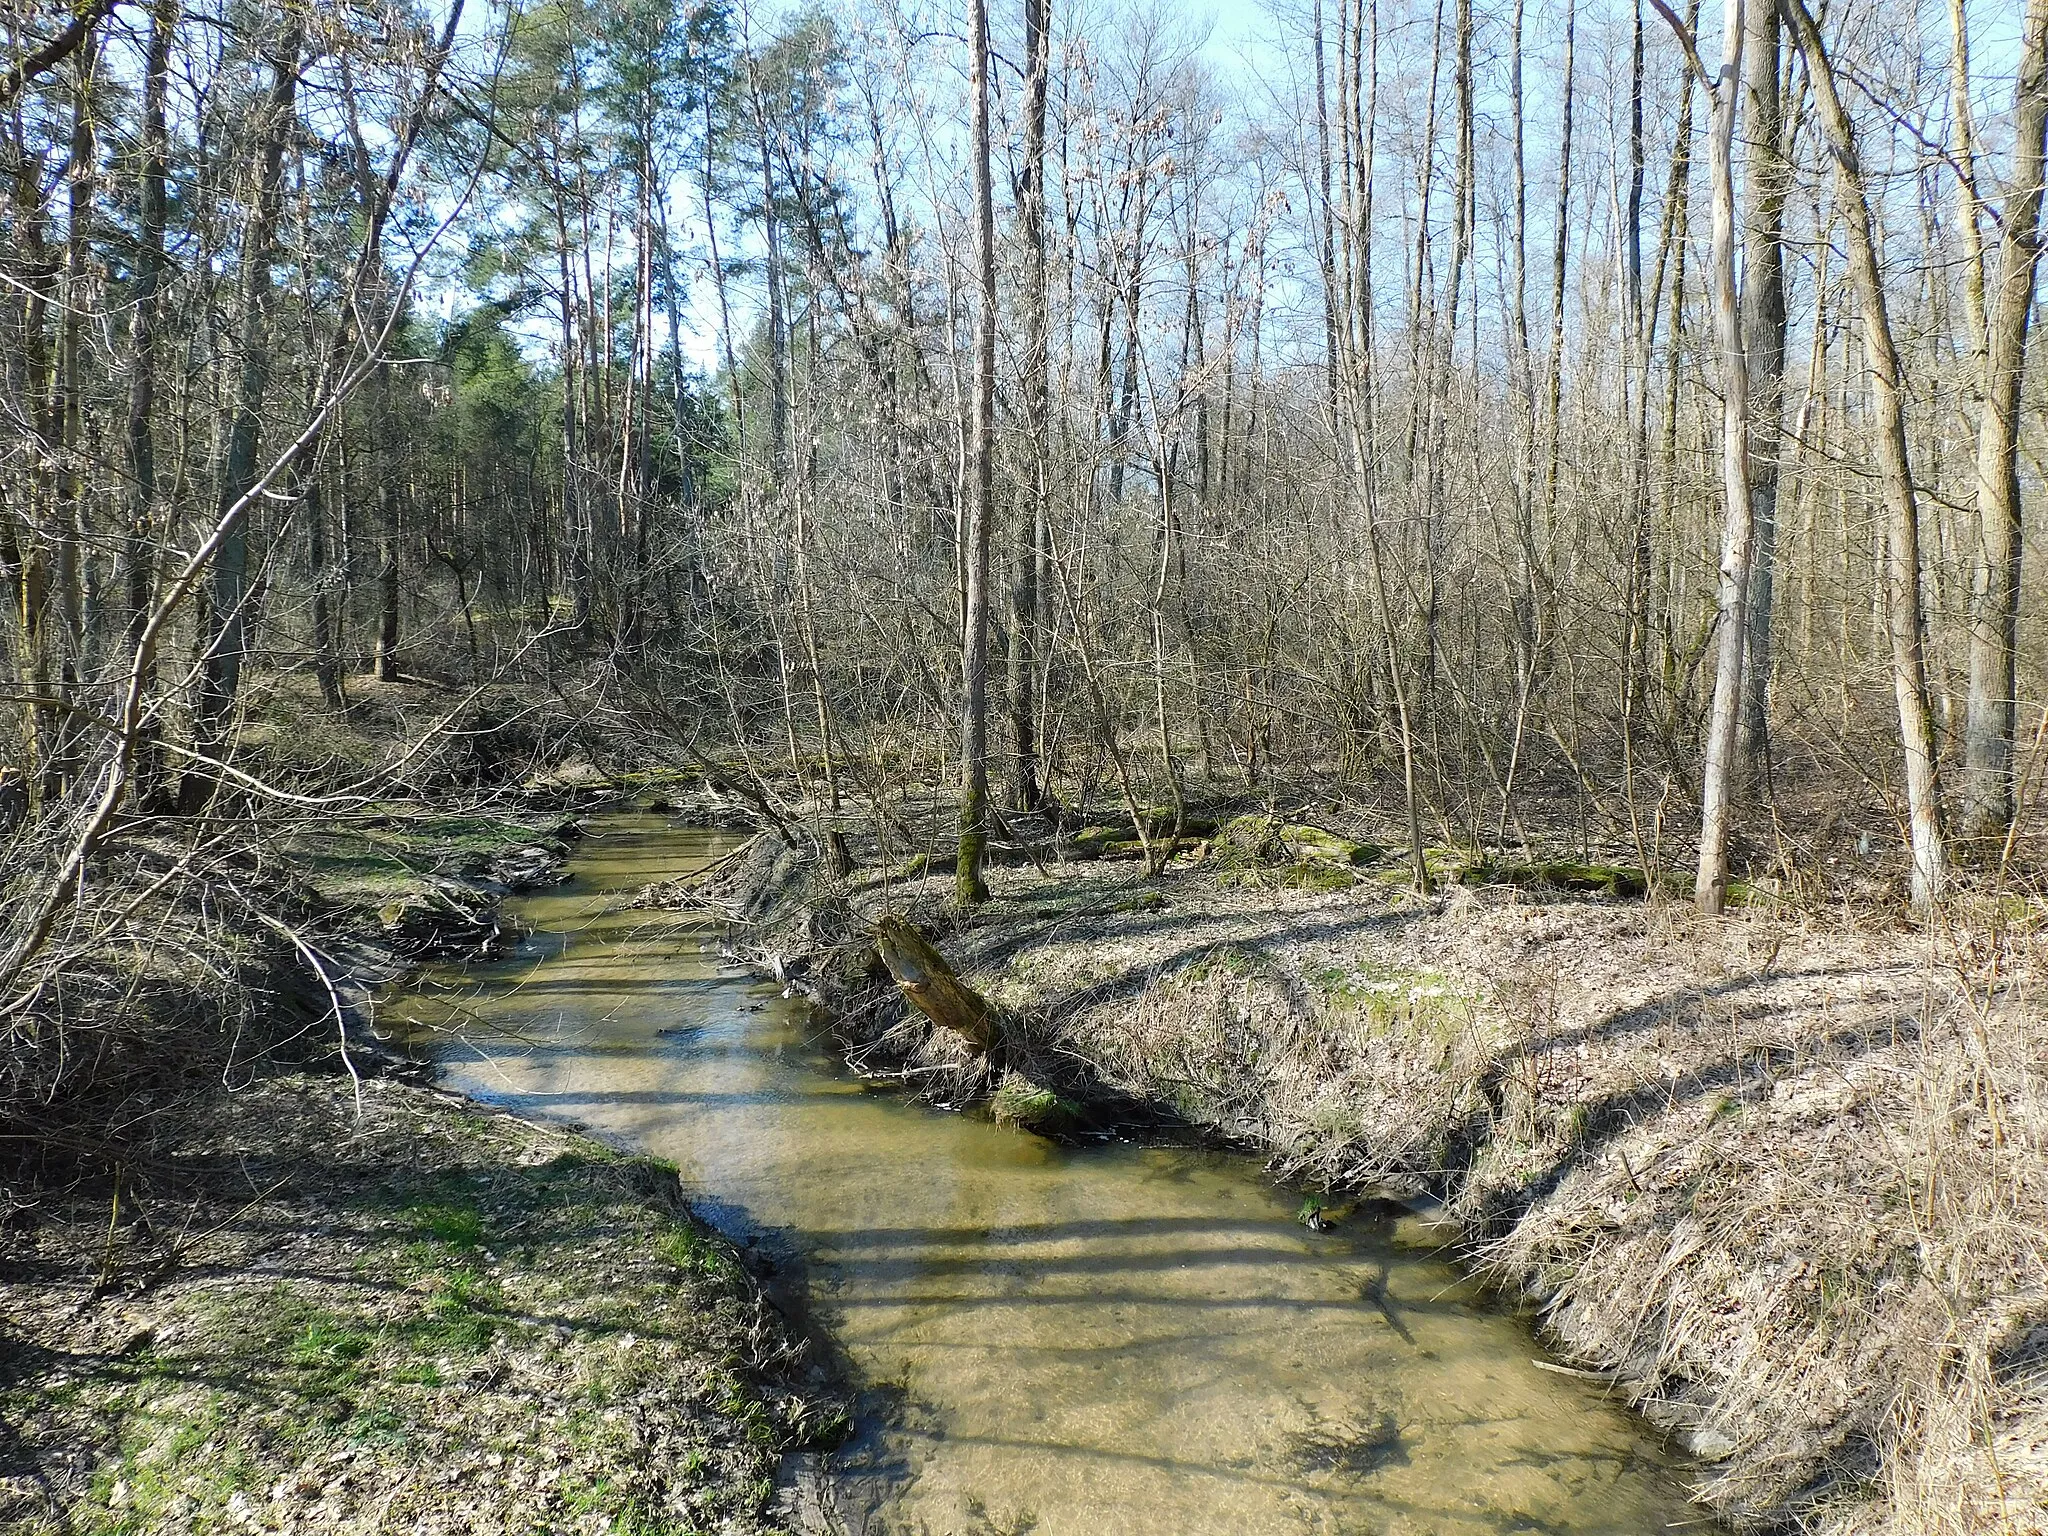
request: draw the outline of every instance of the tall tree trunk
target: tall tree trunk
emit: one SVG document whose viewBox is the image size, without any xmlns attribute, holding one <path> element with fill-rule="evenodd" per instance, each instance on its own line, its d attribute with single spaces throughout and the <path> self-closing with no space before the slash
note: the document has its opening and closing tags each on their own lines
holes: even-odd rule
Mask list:
<svg viewBox="0 0 2048 1536">
<path fill-rule="evenodd" d="M 1780 93 L 1781 24 L 1773 0 L 1748 0 L 1746 57 L 1744 69 L 1745 173 L 1743 328 L 1749 362 L 1751 423 L 1751 489 L 1755 542 L 1746 615 L 1746 648 L 1737 753 L 1749 772 L 1758 771 L 1769 749 L 1768 716 L 1786 319 L 1782 240 L 1783 212 L 1789 184 Z"/>
<path fill-rule="evenodd" d="M 1719 644 L 1703 774 L 1702 819 L 1695 897 L 1703 912 L 1718 913 L 1725 904 L 1728 879 L 1728 827 L 1746 632 L 1746 609 L 1753 541 L 1753 506 L 1750 495 L 1748 365 L 1736 268 L 1736 206 L 1732 144 L 1740 102 L 1744 56 L 1744 0 L 1725 0 L 1724 53 L 1719 77 L 1709 77 L 1696 52 L 1690 32 L 1660 0 L 1658 10 L 1678 34 L 1713 103 L 1711 143 L 1713 308 L 1719 347 L 1723 406 L 1722 467 L 1724 515 L 1718 590 Z"/>
<path fill-rule="evenodd" d="M 962 781 L 955 897 L 962 907 L 989 899 L 982 871 L 987 839 L 987 683 L 991 526 L 993 519 L 993 453 L 997 285 L 990 140 L 988 0 L 972 0 L 970 11 L 972 121 L 970 150 L 974 187 L 974 255 L 978 301 L 974 321 L 974 371 L 965 552 L 966 582 L 962 656 L 963 702 Z"/>
<path fill-rule="evenodd" d="M 1865 356 L 1871 382 L 1877 455 L 1883 494 L 1889 514 L 1887 620 L 1902 748 L 1905 756 L 1912 865 L 1911 892 L 1915 908 L 1927 909 L 1939 896 L 1947 875 L 1939 771 L 1926 676 L 1917 494 L 1910 462 L 1901 368 L 1892 332 L 1877 251 L 1874 224 L 1863 178 L 1854 126 L 1843 106 L 1825 45 L 1803 0 L 1779 0 L 1806 63 L 1836 167 L 1837 195 L 1848 236 L 1848 266 L 1861 313 Z"/>
<path fill-rule="evenodd" d="M 1982 402 L 1976 449 L 1976 504 L 1979 538 L 1972 574 L 1968 699 L 1965 727 L 1965 837 L 2002 842 L 2015 811 L 2012 764 L 2016 706 L 2015 655 L 2021 571 L 2021 504 L 2017 465 L 2019 409 L 2036 272 L 2041 246 L 2039 225 L 2044 181 L 2044 138 L 2048 138 L 2048 0 L 2029 0 L 2015 98 L 2013 167 L 2004 208 L 1996 287 L 1986 325 Z"/>
<path fill-rule="evenodd" d="M 1043 528 L 1050 488 L 1051 452 L 1048 268 L 1045 191 L 1047 106 L 1050 54 L 1049 0 L 1024 0 L 1026 58 L 1024 144 L 1018 200 L 1024 248 L 1025 351 L 1023 393 L 1030 447 L 1028 502 L 1018 513 L 1008 675 L 1008 702 L 1015 753 L 1015 800 L 1020 809 L 1037 810 L 1045 801 L 1038 737 L 1036 683 L 1044 541 Z"/>
<path fill-rule="evenodd" d="M 223 514 L 236 505 L 255 483 L 263 411 L 270 379 L 269 331 L 270 269 L 280 205 L 280 183 L 284 147 L 292 125 L 304 27 L 303 13 L 290 9 L 271 59 L 271 83 L 266 97 L 249 217 L 242 244 L 238 301 L 240 328 L 239 379 L 222 474 L 219 504 Z M 202 756 L 213 757 L 223 749 L 240 685 L 245 654 L 248 598 L 248 518 L 240 518 L 216 555 L 208 614 L 209 629 L 193 716 L 193 745 Z M 217 781 L 204 761 L 193 764 L 179 783 L 179 809 L 190 815 L 205 806 Z"/>
<path fill-rule="evenodd" d="M 559 156 L 552 162 L 556 173 L 551 190 L 557 272 L 561 402 L 560 419 L 562 559 L 558 567 L 569 588 L 572 627 L 580 631 L 589 618 L 594 570 L 594 507 L 590 506 L 579 479 L 582 442 L 577 383 L 580 374 L 576 336 L 576 289 L 565 203 L 567 193 L 559 179 Z M 543 622 L 552 623 L 552 613 Z"/>
<path fill-rule="evenodd" d="M 365 389 L 366 460 L 376 512 L 377 606 L 373 660 L 374 676 L 382 682 L 399 681 L 401 520 L 401 501 L 396 483 L 400 463 L 391 415 L 391 382 L 388 364 L 379 358 Z M 363 253 L 365 288 L 372 302 L 369 330 L 374 334 L 385 317 L 382 186 L 362 130 L 349 57 L 345 51 L 340 58 L 344 106 L 360 209 L 368 235 Z"/>
<path fill-rule="evenodd" d="M 144 693 L 155 693 L 154 667 L 135 649 L 149 611 L 153 581 L 153 539 L 157 523 L 158 493 L 154 420 L 157 379 L 157 343 L 162 310 L 167 212 L 167 157 L 166 99 L 171 47 L 178 17 L 177 0 L 158 0 L 153 7 L 145 61 L 137 193 L 137 259 L 130 333 L 130 370 L 126 431 L 131 487 L 123 550 L 125 634 L 133 665 L 149 669 L 139 682 Z M 153 798 L 161 771 L 160 753 L 153 728 L 138 746 L 136 773 L 140 800 Z"/>
<path fill-rule="evenodd" d="M 389 452 L 389 435 L 392 431 L 389 365 L 379 362 L 366 389 L 366 416 L 370 423 L 368 466 L 376 509 L 377 613 L 373 666 L 376 678 L 386 683 L 400 680 L 399 651 L 401 631 L 401 586 L 400 582 L 401 500 L 395 481 L 397 471 L 396 456 Z"/>
<path fill-rule="evenodd" d="M 1552 322 L 1547 384 L 1548 423 L 1544 504 L 1546 521 L 1554 515 L 1560 474 L 1565 291 L 1568 262 L 1575 95 L 1576 0 L 1568 0 L 1567 7 L 1562 101 L 1561 144 L 1552 277 Z"/>
<path fill-rule="evenodd" d="M 94 93 L 100 55 L 96 38 L 88 35 L 77 51 L 72 67 L 70 152 L 65 173 L 67 214 L 48 436 L 56 446 L 53 465 L 54 493 L 50 529 L 55 552 L 54 585 L 58 642 L 50 690 L 59 706 L 48 734 L 43 762 L 46 795 L 62 794 L 77 770 L 82 744 L 80 719 L 69 710 L 89 666 L 86 569 L 90 539 L 84 468 L 84 397 L 87 387 L 84 325 L 91 312 L 93 197 L 97 171 Z"/>
</svg>

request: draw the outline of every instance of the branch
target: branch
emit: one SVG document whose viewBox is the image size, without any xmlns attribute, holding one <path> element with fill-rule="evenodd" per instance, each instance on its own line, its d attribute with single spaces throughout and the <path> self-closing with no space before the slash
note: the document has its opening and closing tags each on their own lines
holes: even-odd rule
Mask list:
<svg viewBox="0 0 2048 1536">
<path fill-rule="evenodd" d="M 0 106 L 10 102 L 28 83 L 49 71 L 78 49 L 96 26 L 112 11 L 115 0 L 88 0 L 87 4 L 75 14 L 73 19 L 59 34 L 15 64 L 0 79 Z"/>
<path fill-rule="evenodd" d="M 1691 71 L 1712 98 L 1717 88 L 1715 77 L 1709 74 L 1704 65 L 1691 30 L 1664 0 L 1651 0 L 1652 6 L 1668 24 L 1682 48 Z"/>
</svg>

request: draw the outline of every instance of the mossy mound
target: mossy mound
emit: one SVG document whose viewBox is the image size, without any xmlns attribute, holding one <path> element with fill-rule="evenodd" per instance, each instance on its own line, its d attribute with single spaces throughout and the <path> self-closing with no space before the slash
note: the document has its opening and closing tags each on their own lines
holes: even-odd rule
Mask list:
<svg viewBox="0 0 2048 1536">
<path fill-rule="evenodd" d="M 990 1110 L 998 1124 L 1012 1125 L 1042 1136 L 1055 1138 L 1075 1134 L 1086 1128 L 1086 1112 L 1082 1106 L 1012 1070 L 1006 1074 L 990 1099 Z"/>
<path fill-rule="evenodd" d="M 1642 869 L 1571 861 L 1498 862 L 1481 858 L 1458 864 L 1451 877 L 1464 886 L 1503 885 L 1634 898 L 1646 895 L 1651 880 Z"/>
</svg>

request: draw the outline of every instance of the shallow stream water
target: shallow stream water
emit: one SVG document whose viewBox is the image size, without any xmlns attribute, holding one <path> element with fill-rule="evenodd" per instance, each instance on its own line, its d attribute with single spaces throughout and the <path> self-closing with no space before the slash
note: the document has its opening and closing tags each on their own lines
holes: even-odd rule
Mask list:
<svg viewBox="0 0 2048 1536">
<path fill-rule="evenodd" d="M 863 1415 L 852 1442 L 838 1454 L 857 1530 L 918 1533 L 1035 1532 L 1045 1536 L 1265 1536 L 1271 1533 L 1576 1533 L 1621 1536 L 1708 1526 L 1681 1488 L 1682 1469 L 1596 1384 L 1545 1371 L 1529 1328 L 1495 1308 L 1402 1223 L 1370 1220 L 1312 1233 L 1249 1158 L 1181 1148 L 1057 1146 L 970 1114 L 941 1113 L 854 1079 L 808 1031 L 800 1009 L 719 960 L 712 935 L 676 914 L 625 909 L 619 895 L 699 866 L 738 840 L 650 817 L 602 818 L 574 861 L 572 882 L 515 903 L 534 935 L 506 960 L 437 981 L 461 992 L 460 1025 L 437 1048 L 448 1083 L 523 1114 L 579 1123 L 676 1162 L 698 1211 L 801 1283 L 811 1317 L 837 1340 L 862 1388 Z"/>
</svg>

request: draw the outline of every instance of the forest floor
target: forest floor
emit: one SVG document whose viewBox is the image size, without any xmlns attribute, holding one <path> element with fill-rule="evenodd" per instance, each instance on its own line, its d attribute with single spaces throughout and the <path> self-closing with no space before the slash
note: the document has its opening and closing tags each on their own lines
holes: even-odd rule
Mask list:
<svg viewBox="0 0 2048 1536">
<path fill-rule="evenodd" d="M 1397 867 L 1226 858 L 1221 840 L 1197 844 L 1148 881 L 1133 862 L 1067 861 L 1058 849 L 990 872 L 992 903 L 964 914 L 951 909 L 951 871 L 804 882 L 765 853 L 724 888 L 760 918 L 780 892 L 795 901 L 764 935 L 786 967 L 804 943 L 844 937 L 813 969 L 852 1062 L 871 1072 L 904 1072 L 939 1097 L 992 1091 L 997 1111 L 1045 1094 L 1163 1114 L 1207 1136 L 1258 1151 L 1314 1202 L 1358 1191 L 1418 1201 L 1454 1221 L 1465 1261 L 1535 1308 L 1563 1356 L 1604 1374 L 1698 1458 L 1702 1500 L 1735 1523 L 1838 1532 L 2048 1533 L 2048 957 L 2039 927 L 2008 923 L 1994 932 L 1764 904 L 1711 920 L 1680 902 L 1454 885 L 1418 899 Z M 991 1064 L 911 1011 L 861 955 L 860 937 L 884 911 L 911 915 L 1004 1017 L 1004 1063 Z"/>
<path fill-rule="evenodd" d="M 780 1451 L 831 1429 L 831 1394 L 735 1256 L 684 1207 L 672 1169 L 389 1078 L 322 1073 L 275 1076 L 218 1098 L 187 1130 L 146 1200 L 47 1202 L 0 1272 L 0 1527 L 17 1532 L 461 1532 L 767 1530 Z"/>
<path fill-rule="evenodd" d="M 902 862 L 904 842 L 944 850 L 945 796 L 889 814 L 893 855 L 855 837 L 856 874 L 836 882 L 765 837 L 709 891 L 715 909 L 754 920 L 763 960 L 819 990 L 854 1065 L 953 1099 L 974 1088 L 1007 1113 L 1057 1094 L 1097 1119 L 1132 1115 L 1255 1151 L 1331 1215 L 1356 1193 L 1414 1201 L 1456 1233 L 1462 1260 L 1539 1310 L 1562 1355 L 1602 1374 L 1698 1457 L 1703 1500 L 1733 1521 L 1853 1536 L 2048 1532 L 2048 942 L 2037 914 L 1991 901 L 1912 927 L 1876 899 L 1824 909 L 1774 897 L 1711 921 L 1681 902 L 1449 883 L 1420 899 L 1394 857 L 1292 839 L 1195 839 L 1153 878 L 1068 831 L 1004 849 L 989 906 L 955 912 L 949 875 Z M 0 1232 L 0 1529 L 31 1531 L 767 1528 L 777 1453 L 831 1435 L 842 1402 L 720 1242 L 690 1218 L 666 1169 L 438 1095 L 301 1048 L 261 1062 L 182 1111 L 147 1166 L 7 1197 Z M 357 986 L 436 949 L 488 950 L 504 889 L 550 879 L 575 832 L 559 807 L 645 785 L 571 768 L 511 820 L 484 795 L 427 793 L 281 833 L 266 854 L 361 923 Z M 885 911 L 911 915 L 1003 1016 L 1003 1061 L 992 1065 L 909 1011 L 873 967 L 867 936 Z M 669 806 L 691 820 L 743 820 L 741 803 L 707 790 Z M 278 732 L 314 775 L 336 750 L 311 733 Z M 391 700 L 394 719 L 437 707 L 426 695 Z"/>
<path fill-rule="evenodd" d="M 0 1178 L 0 1530 L 34 1536 L 216 1531 L 599 1532 L 781 1529 L 775 1481 L 784 1451 L 833 1440 L 846 1420 L 832 1371 L 788 1325 L 727 1244 L 687 1210 L 672 1168 L 424 1088 L 369 1046 L 365 1011 L 371 989 L 431 955 L 488 955 L 505 936 L 500 897 L 559 879 L 576 828 L 568 809 L 621 786 L 574 769 L 504 791 L 408 786 L 389 800 L 267 827 L 238 868 L 286 912 L 312 913 L 327 976 L 270 976 L 247 1018 L 222 1015 L 204 989 L 172 990 L 177 1022 L 161 1039 L 114 1016 L 70 1021 L 75 1038 L 133 1056 L 120 1077 L 126 1140 L 81 1109 Z M 276 732 L 298 757 L 280 770 L 320 784 L 389 750 L 408 724 L 447 707 L 445 689 L 361 683 L 354 724 Z"/>
</svg>

